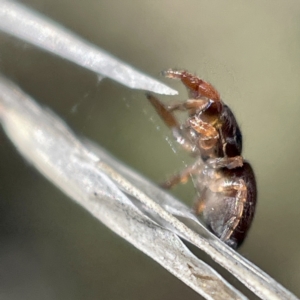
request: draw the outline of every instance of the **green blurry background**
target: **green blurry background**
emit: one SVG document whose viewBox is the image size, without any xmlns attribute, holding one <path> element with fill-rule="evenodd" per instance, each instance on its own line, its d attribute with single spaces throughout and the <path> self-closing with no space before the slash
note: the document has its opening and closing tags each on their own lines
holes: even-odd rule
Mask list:
<svg viewBox="0 0 300 300">
<path fill-rule="evenodd" d="M 169 67 L 184 68 L 201 76 L 215 85 L 225 101 L 234 110 L 244 134 L 244 155 L 253 164 L 257 177 L 259 194 L 256 218 L 248 238 L 239 252 L 300 297 L 300 190 L 300 141 L 300 1 L 242 1 L 166 0 L 158 1 L 118 0 L 104 1 L 84 0 L 27 0 L 22 2 L 59 22 L 81 36 L 135 67 L 171 85 L 180 91 L 180 97 L 160 97 L 164 101 L 186 99 L 186 93 L 179 83 L 159 78 L 159 72 Z M 152 300 L 161 299 L 199 299 L 200 297 L 157 264 L 117 236 L 66 197 L 21 158 L 2 131 L 0 132 L 0 298 L 9 300 L 30 299 L 134 299 Z M 174 142 L 169 145 L 170 134 L 147 102 L 143 91 L 132 91 L 109 80 L 99 81 L 95 74 L 0 32 L 0 71 L 13 80 L 26 92 L 61 116 L 76 132 L 97 142 L 125 163 L 156 182 L 163 180 L 169 174 L 184 167 L 184 162 L 190 161 L 186 154 L 178 150 Z M 191 185 L 187 188 L 177 188 L 173 193 L 190 205 L 195 193 Z M 231 282 L 241 288 L 237 281 L 224 272 Z M 204 255 L 195 251 L 198 255 L 209 261 Z M 248 297 L 256 299 L 254 295 L 248 292 Z"/>
</svg>

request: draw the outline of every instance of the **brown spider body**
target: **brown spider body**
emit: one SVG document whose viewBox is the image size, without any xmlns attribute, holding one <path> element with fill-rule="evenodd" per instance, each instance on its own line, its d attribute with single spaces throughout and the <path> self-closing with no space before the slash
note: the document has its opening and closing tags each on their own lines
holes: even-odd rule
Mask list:
<svg viewBox="0 0 300 300">
<path fill-rule="evenodd" d="M 235 249 L 241 245 L 246 236 L 247 232 L 250 227 L 255 211 L 257 193 L 254 173 L 251 166 L 248 162 L 244 161 L 243 166 L 231 169 L 226 168 L 216 169 L 206 166 L 203 169 L 199 168 L 197 173 L 193 175 L 195 186 L 199 194 L 195 207 L 196 214 L 201 213 L 205 223 L 210 230 L 227 244 Z"/>
<path fill-rule="evenodd" d="M 185 124 L 180 126 L 181 130 L 187 132 L 193 144 L 197 145 L 197 151 L 195 148 L 194 152 L 198 152 L 203 160 L 204 161 L 211 158 L 232 157 L 240 156 L 242 151 L 242 137 L 240 129 L 230 108 L 221 101 L 216 103 L 210 100 L 205 109 L 199 111 L 195 110 L 190 115 Z M 211 136 L 209 133 L 210 130 Z"/>
<path fill-rule="evenodd" d="M 256 186 L 255 177 L 251 165 L 241 157 L 242 149 L 242 135 L 234 115 L 228 106 L 221 100 L 218 92 L 212 85 L 197 77 L 185 71 L 168 70 L 163 74 L 168 77 L 180 79 L 188 89 L 189 99 L 181 103 L 169 106 L 165 106 L 156 98 L 150 94 L 146 95 L 163 120 L 172 130 L 175 138 L 183 147 L 193 155 L 200 158 L 193 165 L 164 183 L 164 188 L 169 188 L 181 182 L 185 182 L 191 175 L 194 180 L 194 185 L 199 195 L 195 207 L 196 214 L 202 214 L 205 223 L 212 232 L 231 247 L 236 248 L 242 243 L 245 238 L 254 216 L 256 200 Z M 188 117 L 183 124 L 179 124 L 173 113 L 177 110 L 188 111 Z"/>
</svg>

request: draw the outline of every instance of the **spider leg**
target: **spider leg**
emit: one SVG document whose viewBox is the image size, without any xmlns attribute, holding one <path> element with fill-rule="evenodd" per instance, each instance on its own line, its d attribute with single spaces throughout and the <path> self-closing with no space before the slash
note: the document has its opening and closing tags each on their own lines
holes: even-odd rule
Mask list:
<svg viewBox="0 0 300 300">
<path fill-rule="evenodd" d="M 187 126 L 191 127 L 193 129 L 198 133 L 200 134 L 199 142 L 198 146 L 202 149 L 207 150 L 212 149 L 216 144 L 218 142 L 219 136 L 218 130 L 211 124 L 204 121 L 197 116 L 196 116 L 189 118 L 187 121 Z"/>
<path fill-rule="evenodd" d="M 155 109 L 158 114 L 162 119 L 167 126 L 172 129 L 175 128 L 179 128 L 180 126 L 175 117 L 168 109 L 168 108 L 163 105 L 159 99 L 155 97 L 151 94 L 150 93 L 146 93 L 146 96 L 147 98 Z"/>
<path fill-rule="evenodd" d="M 197 198 L 194 205 L 194 210 L 196 214 L 196 215 L 200 215 L 204 210 L 206 207 L 205 198 L 205 194 L 207 190 L 207 188 L 204 188 L 201 192 L 199 196 Z"/>
<path fill-rule="evenodd" d="M 220 138 L 222 139 L 223 147 L 223 152 L 225 155 L 226 144 L 222 135 L 222 132 L 219 133 L 215 126 L 200 119 L 199 117 L 195 116 L 188 119 L 187 124 L 193 128 L 197 132 L 200 134 L 199 145 L 201 149 L 210 149 L 214 147 Z M 242 156 L 229 157 L 225 156 L 224 157 L 210 158 L 205 161 L 207 165 L 214 169 L 227 167 L 228 169 L 232 169 L 238 167 L 243 167 L 243 160 Z"/>
<path fill-rule="evenodd" d="M 184 111 L 188 110 L 190 114 L 195 112 L 197 111 L 199 112 L 204 110 L 208 106 L 209 102 L 207 99 L 187 99 L 186 101 L 179 103 L 177 103 L 167 106 L 168 111 L 172 112 L 177 110 Z"/>
<path fill-rule="evenodd" d="M 203 96 L 213 100 L 218 101 L 220 100 L 220 96 L 217 90 L 209 83 L 192 74 L 187 72 L 183 70 L 176 70 L 170 69 L 168 70 L 163 72 L 163 75 L 168 78 L 176 79 L 180 79 L 185 86 L 197 97 Z"/>
<path fill-rule="evenodd" d="M 198 162 L 197 162 L 192 165 L 187 167 L 181 172 L 178 174 L 173 175 L 173 176 L 161 184 L 161 188 L 162 187 L 166 189 L 169 189 L 180 183 L 183 184 L 187 182 L 190 178 L 191 175 L 196 173 L 198 171 L 197 167 L 199 166 Z"/>
<path fill-rule="evenodd" d="M 155 109 L 158 114 L 164 122 L 172 131 L 173 135 L 176 140 L 183 148 L 189 152 L 193 153 L 197 153 L 199 151 L 198 150 L 193 143 L 185 127 L 180 125 L 172 112 L 158 99 L 148 92 L 146 95 L 148 99 Z"/>
<path fill-rule="evenodd" d="M 215 140 L 219 138 L 219 134 L 216 128 L 211 124 L 204 121 L 197 116 L 193 117 L 192 117 L 187 120 L 188 125 L 190 126 L 203 137 L 203 139 L 207 140 L 211 139 L 215 139 Z"/>
</svg>

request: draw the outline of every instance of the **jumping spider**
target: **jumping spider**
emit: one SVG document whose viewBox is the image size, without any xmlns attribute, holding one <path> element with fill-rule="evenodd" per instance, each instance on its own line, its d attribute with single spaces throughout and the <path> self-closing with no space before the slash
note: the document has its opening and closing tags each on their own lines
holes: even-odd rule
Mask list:
<svg viewBox="0 0 300 300">
<path fill-rule="evenodd" d="M 166 106 L 159 100 L 151 94 L 147 94 L 148 99 L 164 122 L 172 131 L 175 138 L 182 146 L 194 156 L 198 158 L 194 164 L 171 178 L 162 185 L 166 188 L 170 188 L 179 183 L 184 183 L 192 176 L 198 195 L 195 206 L 195 212 L 202 215 L 206 226 L 220 239 L 233 248 L 239 247 L 245 238 L 255 213 L 256 197 L 256 183 L 254 173 L 250 164 L 241 156 L 242 148 L 242 135 L 236 120 L 231 110 L 220 98 L 218 91 L 209 83 L 185 71 L 170 70 L 163 72 L 164 76 L 174 79 L 180 79 L 187 89 L 189 98 L 185 101 L 174 105 Z M 187 111 L 189 117 L 180 125 L 173 113 L 179 111 Z"/>
</svg>

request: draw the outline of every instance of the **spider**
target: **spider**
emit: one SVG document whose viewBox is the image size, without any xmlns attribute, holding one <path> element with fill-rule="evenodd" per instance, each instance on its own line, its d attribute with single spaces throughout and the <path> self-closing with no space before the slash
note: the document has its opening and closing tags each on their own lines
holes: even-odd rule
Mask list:
<svg viewBox="0 0 300 300">
<path fill-rule="evenodd" d="M 196 158 L 195 163 L 171 178 L 163 184 L 163 188 L 170 188 L 179 183 L 185 183 L 192 175 L 197 195 L 194 208 L 197 215 L 201 214 L 206 225 L 214 234 L 232 248 L 236 249 L 243 243 L 254 216 L 257 194 L 255 176 L 251 164 L 241 157 L 242 149 L 242 135 L 234 115 L 228 106 L 222 101 L 218 92 L 211 84 L 188 72 L 169 69 L 162 74 L 169 78 L 181 80 L 188 90 L 188 99 L 183 102 L 167 106 L 150 93 L 146 94 L 148 99 L 164 122 L 172 131 L 174 137 L 179 144 Z M 186 111 L 188 115 L 187 119 L 181 125 L 174 115 L 174 111 Z"/>
</svg>

